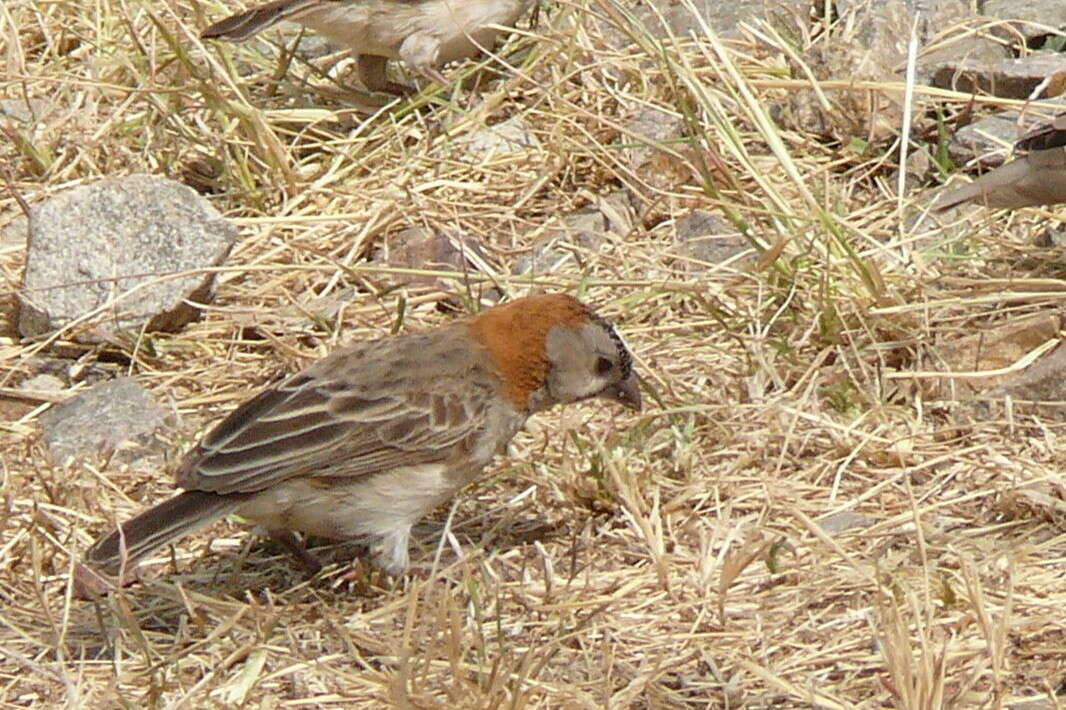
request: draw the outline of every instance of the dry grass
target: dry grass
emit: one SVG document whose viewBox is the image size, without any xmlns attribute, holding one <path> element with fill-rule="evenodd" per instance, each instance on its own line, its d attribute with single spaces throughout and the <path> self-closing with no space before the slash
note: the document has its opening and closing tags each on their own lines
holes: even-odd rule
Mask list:
<svg viewBox="0 0 1066 710">
<path fill-rule="evenodd" d="M 761 27 L 762 41 L 659 43 L 626 20 L 624 3 L 557 4 L 500 55 L 512 67 L 476 94 L 430 90 L 363 119 L 339 69 L 323 58 L 305 62 L 266 46 L 203 46 L 195 30 L 225 12 L 222 3 L 39 2 L 8 0 L 0 5 L 4 99 L 38 98 L 47 111 L 0 147 L 0 163 L 16 191 L 32 202 L 104 175 L 151 172 L 196 184 L 242 228 L 242 238 L 221 275 L 218 299 L 201 321 L 174 335 L 145 334 L 125 353 L 88 352 L 78 367 L 132 373 L 180 415 L 168 446 L 175 453 L 247 393 L 346 340 L 445 321 L 430 287 L 407 284 L 410 274 L 366 263 L 388 235 L 419 224 L 473 235 L 490 254 L 485 270 L 449 279 L 468 307 L 492 283 L 513 297 L 538 289 L 573 289 L 619 323 L 657 400 L 639 418 L 591 407 L 540 416 L 509 457 L 460 499 L 445 537 L 443 510 L 421 531 L 415 561 L 440 560 L 436 576 L 390 585 L 370 577 L 353 590 L 334 583 L 355 548 L 335 545 L 329 574 L 303 582 L 282 554 L 227 521 L 163 554 L 144 584 L 97 604 L 71 601 L 66 576 L 77 553 L 115 518 L 169 494 L 169 472 L 97 462 L 57 468 L 36 441 L 36 419 L 49 402 L 0 399 L 4 524 L 0 545 L 0 699 L 4 707 L 212 707 L 787 708 L 993 708 L 1056 692 L 1066 665 L 1066 538 L 1059 420 L 1018 411 L 980 417 L 912 376 L 939 342 L 1053 308 L 1062 301 L 1061 251 L 1029 244 L 1055 214 L 990 215 L 951 241 L 903 225 L 893 169 L 899 153 L 858 107 L 903 99 L 902 85 L 848 85 L 848 76 L 828 77 L 819 99 L 799 58 L 830 35 Z M 623 186 L 639 197 L 634 228 L 551 275 L 510 277 L 510 266 L 557 217 Z M 672 255 L 672 220 L 696 207 L 722 210 L 750 236 L 760 258 L 744 267 L 694 265 Z M 688 137 L 665 146 L 663 174 L 636 171 L 624 161 L 624 115 L 647 104 L 684 116 Z M 772 120 L 769 106 L 803 95 L 837 108 L 840 126 L 871 128 L 843 147 Z M 489 161 L 464 150 L 464 136 L 517 115 L 533 126 L 541 146 Z M 17 339 L 9 307 L 0 324 L 0 387 L 15 387 L 45 348 Z M 958 109 L 969 97 L 917 92 L 916 115 Z M 591 15 L 609 13 L 639 44 L 615 50 Z M 819 522 L 841 512 L 863 513 L 873 525 L 830 536 Z M 0 266 L 11 291 L 17 287 L 25 249 L 5 243 Z M 16 201 L 5 195 L 0 224 L 19 216 Z M 320 316 L 322 297 L 347 305 Z"/>
</svg>

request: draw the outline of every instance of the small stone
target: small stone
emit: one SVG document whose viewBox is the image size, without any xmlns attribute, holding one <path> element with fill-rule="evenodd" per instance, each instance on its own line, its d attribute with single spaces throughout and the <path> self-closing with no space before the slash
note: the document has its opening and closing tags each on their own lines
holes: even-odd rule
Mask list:
<svg viewBox="0 0 1066 710">
<path fill-rule="evenodd" d="M 870 527 L 875 521 L 871 518 L 863 514 L 852 511 L 842 511 L 823 518 L 819 523 L 822 530 L 831 536 L 836 536 L 853 529 Z"/>
<path fill-rule="evenodd" d="M 56 460 L 64 463 L 74 458 L 92 457 L 116 453 L 121 460 L 131 461 L 155 452 L 158 448 L 153 435 L 170 419 L 168 413 L 151 394 L 130 377 L 121 377 L 97 385 L 53 407 L 40 417 L 42 439 L 51 454 Z"/>
<path fill-rule="evenodd" d="M 914 148 L 908 152 L 904 168 L 905 178 L 905 189 L 910 189 L 927 184 L 934 171 L 933 162 L 928 146 L 922 145 Z M 898 170 L 894 177 L 898 177 Z"/>
<path fill-rule="evenodd" d="M 512 267 L 512 274 L 541 273 L 553 272 L 570 263 L 580 263 L 583 252 L 595 252 L 603 245 L 609 234 L 622 239 L 634 229 L 636 217 L 631 196 L 627 190 L 617 190 L 597 199 L 594 203 L 558 218 L 545 229 L 543 235 L 537 239 L 531 251 L 518 257 Z"/>
<path fill-rule="evenodd" d="M 935 49 L 922 51 L 918 59 L 918 81 L 924 84 L 930 83 L 938 71 L 947 64 L 962 65 L 967 62 L 988 65 L 992 65 L 1011 58 L 1010 48 L 1005 44 L 988 38 L 967 36 L 960 38 L 953 38 L 942 46 Z"/>
<path fill-rule="evenodd" d="M 607 232 L 622 237 L 629 235 L 635 228 L 637 221 L 637 217 L 633 199 L 628 190 L 620 189 L 596 199 L 595 205 L 606 220 Z"/>
<path fill-rule="evenodd" d="M 603 241 L 607 226 L 607 220 L 601 211 L 595 208 L 583 208 L 563 217 L 557 225 L 546 230 L 545 236 L 537 240 L 531 251 L 518 257 L 511 272 L 515 274 L 538 273 L 550 273 L 558 270 L 568 263 L 580 260 L 578 255 L 581 250 L 595 250 Z"/>
<path fill-rule="evenodd" d="M 28 242 L 29 234 L 29 220 L 25 214 L 19 214 L 0 231 L 0 247 L 20 249 L 25 248 Z"/>
<path fill-rule="evenodd" d="M 1066 231 L 1056 228 L 1050 227 L 1040 232 L 1034 239 L 1034 246 L 1045 248 L 1053 248 L 1060 249 L 1066 246 Z"/>
<path fill-rule="evenodd" d="M 619 140 L 626 146 L 621 153 L 622 161 L 629 170 L 654 187 L 661 189 L 670 189 L 688 180 L 691 174 L 684 161 L 674 154 L 684 149 L 684 145 L 677 142 L 684 136 L 684 121 L 680 116 L 659 108 L 643 106 L 626 120 Z"/>
<path fill-rule="evenodd" d="M 105 179 L 60 193 L 31 210 L 26 265 L 20 295 L 19 331 L 27 338 L 46 334 L 92 314 L 70 334 L 77 340 L 89 343 L 105 341 L 123 332 L 176 330 L 200 314 L 195 304 L 213 300 L 215 276 L 203 270 L 223 263 L 238 233 L 206 200 L 184 184 L 149 175 L 132 176 Z"/>
<path fill-rule="evenodd" d="M 395 268 L 434 271 L 454 271 L 458 273 L 483 273 L 493 270 L 485 254 L 473 237 L 421 227 L 412 227 L 386 237 L 383 248 L 376 253 L 373 260 Z M 401 284 L 420 285 L 446 292 L 463 291 L 462 282 L 433 275 L 398 273 L 390 275 L 390 279 Z"/>
<path fill-rule="evenodd" d="M 970 60 L 959 62 L 947 62 L 939 66 L 932 76 L 932 86 L 969 93 L 983 93 L 1005 98 L 1026 99 L 1030 97 L 1037 86 L 1050 79 L 1042 95 L 1046 97 L 1058 96 L 1066 89 L 1066 56 L 1056 52 L 1037 52 L 1024 57 L 1003 60 L 993 64 Z"/>
<path fill-rule="evenodd" d="M 643 106 L 626 120 L 621 141 L 631 145 L 623 151 L 627 164 L 633 167 L 644 165 L 661 150 L 657 145 L 680 139 L 684 134 L 684 122 L 681 116 L 656 107 Z"/>
<path fill-rule="evenodd" d="M 1040 358 L 1019 372 L 1006 379 L 1000 391 L 1018 400 L 1036 402 L 1055 403 L 1066 401 L 1066 347 L 1060 345 L 1045 356 Z"/>
<path fill-rule="evenodd" d="M 632 12 L 645 31 L 660 39 L 675 37 L 686 39 L 690 37 L 701 38 L 707 36 L 707 28 L 722 38 L 740 38 L 739 24 L 755 17 L 771 17 L 775 12 L 806 11 L 811 0 L 737 0 L 727 3 L 716 0 L 693 0 L 689 2 L 664 2 L 660 0 L 643 0 Z"/>
<path fill-rule="evenodd" d="M 304 34 L 295 50 L 295 55 L 306 61 L 313 61 L 337 52 L 339 48 L 322 35 L 313 32 Z"/>
<path fill-rule="evenodd" d="M 942 377 L 919 382 L 929 398 L 967 399 L 982 393 L 992 393 L 993 397 L 1008 393 L 1016 399 L 1043 402 L 1056 402 L 1066 400 L 1066 379 L 1062 376 L 1066 367 L 1066 347 L 1059 346 L 1022 369 L 1014 367 L 1020 360 L 1051 339 L 1057 339 L 1065 321 L 1059 314 L 1040 314 L 999 323 L 936 345 L 930 349 L 921 366 L 942 373 Z M 958 378 L 950 376 L 957 372 L 966 372 L 966 376 Z M 975 377 L 974 373 L 989 371 L 987 376 Z"/>
<path fill-rule="evenodd" d="M 40 99 L 29 98 L 31 99 L 6 99 L 0 100 L 0 124 L 5 120 L 10 123 L 27 125 L 39 122 L 46 118 L 52 107 L 50 102 Z"/>
<path fill-rule="evenodd" d="M 66 383 L 60 378 L 52 374 L 42 373 L 26 379 L 19 385 L 19 389 L 32 392 L 60 392 L 66 388 Z"/>
<path fill-rule="evenodd" d="M 1027 0 L 1023 3 L 1016 0 L 985 0 L 982 4 L 981 11 L 982 15 L 1008 23 L 1006 27 L 996 28 L 994 24 L 992 29 L 1011 42 L 1017 42 L 1017 34 L 1028 40 L 1048 35 L 1048 27 L 1061 30 L 1066 29 L 1066 6 L 1059 0 Z"/>
<path fill-rule="evenodd" d="M 434 270 L 461 270 L 470 268 L 470 256 L 478 257 L 482 256 L 472 239 L 464 235 L 454 236 L 441 231 L 420 227 L 412 227 L 386 238 L 383 259 L 388 265 L 400 268 Z"/>
<path fill-rule="evenodd" d="M 1011 151 L 1011 147 L 1020 136 L 1016 123 L 1017 112 L 1005 112 L 984 118 L 961 128 L 952 136 L 948 146 L 949 156 L 957 166 L 977 165 L 988 168 L 1002 164 Z"/>
<path fill-rule="evenodd" d="M 720 264 L 726 262 L 743 253 L 752 250 L 750 243 L 724 218 L 704 210 L 696 210 L 675 221 L 675 240 L 677 244 L 673 252 L 688 259 L 709 264 Z M 693 263 L 693 267 L 700 266 Z"/>
<path fill-rule="evenodd" d="M 957 166 L 978 166 L 984 168 L 992 168 L 1003 164 L 1012 151 L 1014 143 L 1025 134 L 1049 120 L 1047 113 L 1030 111 L 1023 113 L 1013 110 L 1008 110 L 989 116 L 960 128 L 951 139 L 948 146 L 949 156 Z M 1062 104 L 1066 110 L 1066 102 L 1060 99 L 1053 102 Z M 1019 126 L 1019 116 L 1023 117 Z"/>
<path fill-rule="evenodd" d="M 462 137 L 457 143 L 465 147 L 466 151 L 478 160 L 482 160 L 503 155 L 519 154 L 532 149 L 540 149 L 541 145 L 529 124 L 520 115 L 500 123 L 486 127 Z"/>
</svg>

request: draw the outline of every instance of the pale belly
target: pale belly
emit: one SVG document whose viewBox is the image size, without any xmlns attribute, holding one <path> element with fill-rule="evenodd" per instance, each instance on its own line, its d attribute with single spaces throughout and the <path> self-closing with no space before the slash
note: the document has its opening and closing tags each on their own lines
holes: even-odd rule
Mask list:
<svg viewBox="0 0 1066 710">
<path fill-rule="evenodd" d="M 444 475 L 442 465 L 435 464 L 403 468 L 356 480 L 349 483 L 333 482 L 322 479 L 294 479 L 274 486 L 245 503 L 237 512 L 270 530 L 289 530 L 333 539 L 385 538 L 406 533 L 415 522 L 456 493 L 463 484 Z"/>
<path fill-rule="evenodd" d="M 491 47 L 498 32 L 486 25 L 512 25 L 523 9 L 523 4 L 513 0 L 481 2 L 466 0 L 426 0 L 422 2 L 398 3 L 393 0 L 379 2 L 330 3 L 331 7 L 301 16 L 299 21 L 338 44 L 349 47 L 358 53 L 394 58 L 402 57 L 401 47 L 406 40 L 434 47 L 436 57 L 428 61 L 439 64 L 476 55 L 481 47 Z"/>
</svg>

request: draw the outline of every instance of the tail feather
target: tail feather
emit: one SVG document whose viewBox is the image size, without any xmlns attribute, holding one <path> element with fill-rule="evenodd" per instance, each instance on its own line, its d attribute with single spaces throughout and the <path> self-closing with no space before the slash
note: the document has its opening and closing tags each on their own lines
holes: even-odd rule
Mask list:
<svg viewBox="0 0 1066 710">
<path fill-rule="evenodd" d="M 934 211 L 942 212 L 965 202 L 977 202 L 992 209 L 1025 207 L 1055 202 L 1054 195 L 1049 194 L 1044 172 L 1024 157 L 1009 162 L 982 175 L 972 182 L 943 194 L 934 206 Z"/>
<path fill-rule="evenodd" d="M 220 38 L 233 41 L 243 41 L 266 29 L 284 20 L 291 19 L 305 11 L 321 4 L 321 0 L 274 0 L 274 1 L 228 17 L 209 26 L 200 35 L 202 39 Z"/>
<path fill-rule="evenodd" d="M 122 567 L 130 568 L 158 547 L 210 523 L 233 511 L 249 498 L 251 494 L 234 494 L 222 495 L 198 491 L 186 491 L 142 513 L 94 543 L 85 554 L 86 561 L 95 569 L 110 574 L 117 574 Z"/>
</svg>

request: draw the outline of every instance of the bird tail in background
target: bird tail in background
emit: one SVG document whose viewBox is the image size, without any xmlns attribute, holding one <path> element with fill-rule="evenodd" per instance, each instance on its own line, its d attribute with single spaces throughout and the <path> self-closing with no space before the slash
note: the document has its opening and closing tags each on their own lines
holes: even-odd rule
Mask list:
<svg viewBox="0 0 1066 710">
<path fill-rule="evenodd" d="M 970 183 L 944 193 L 940 197 L 935 203 L 932 208 L 932 212 L 943 212 L 978 197 L 981 193 L 980 188 L 973 183 Z"/>
<path fill-rule="evenodd" d="M 321 6 L 321 0 L 276 0 L 274 1 L 228 17 L 207 27 L 200 35 L 202 39 L 220 38 L 235 41 L 242 41 L 282 21 L 291 19 L 308 10 Z"/>
<path fill-rule="evenodd" d="M 1031 190 L 1027 190 L 1036 170 L 1023 158 L 1013 160 L 978 177 L 972 182 L 943 194 L 933 207 L 934 211 L 940 212 L 965 202 L 971 201 L 993 208 L 1015 208 L 1040 204 L 1032 200 Z"/>
<path fill-rule="evenodd" d="M 233 494 L 222 495 L 198 491 L 187 491 L 151 508 L 123 524 L 117 529 L 95 542 L 85 553 L 85 560 L 93 569 L 115 575 L 124 566 L 131 569 L 140 560 L 162 545 L 210 523 L 237 509 L 251 495 Z"/>
</svg>

